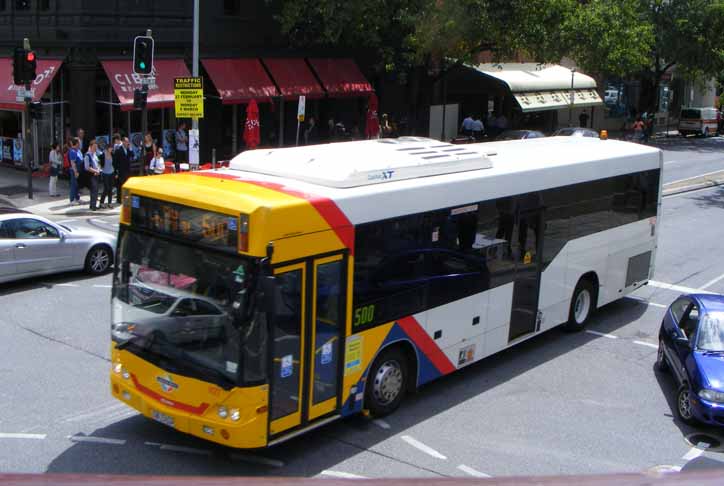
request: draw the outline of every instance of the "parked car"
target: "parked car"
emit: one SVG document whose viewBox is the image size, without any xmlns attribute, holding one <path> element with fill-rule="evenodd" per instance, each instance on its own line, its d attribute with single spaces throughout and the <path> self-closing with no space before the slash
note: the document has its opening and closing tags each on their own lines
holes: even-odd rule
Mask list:
<svg viewBox="0 0 724 486">
<path fill-rule="evenodd" d="M 84 270 L 91 274 L 98 275 L 107 271 L 113 261 L 113 254 L 116 244 L 116 236 L 103 230 L 78 226 L 74 224 L 58 224 L 31 213 L 14 208 L 0 208 L 0 283 L 30 277 L 75 270 Z"/>
<path fill-rule="evenodd" d="M 665 315 L 660 328 L 656 368 L 661 371 L 671 371 L 678 387 L 676 402 L 678 417 L 687 424 L 699 422 L 716 425 L 724 425 L 724 295 L 704 294 L 688 294 L 680 297 L 670 306 Z"/>
<path fill-rule="evenodd" d="M 568 127 L 566 128 L 561 128 L 554 132 L 552 136 L 563 136 L 586 137 L 599 138 L 599 133 L 596 131 L 591 129 L 580 127 Z"/>
<path fill-rule="evenodd" d="M 506 130 L 494 139 L 497 140 L 515 140 L 526 139 L 541 138 L 546 136 L 542 132 L 534 130 Z"/>
<path fill-rule="evenodd" d="M 719 123 L 719 114 L 715 107 L 706 107 L 704 108 L 685 108 L 681 110 L 680 118 L 678 128 L 679 133 L 684 136 L 691 135 L 703 136 L 716 135 Z"/>
</svg>

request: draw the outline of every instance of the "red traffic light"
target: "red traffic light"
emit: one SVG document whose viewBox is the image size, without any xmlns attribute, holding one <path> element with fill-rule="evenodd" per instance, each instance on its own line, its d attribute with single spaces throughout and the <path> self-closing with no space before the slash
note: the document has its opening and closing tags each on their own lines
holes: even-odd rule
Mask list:
<svg viewBox="0 0 724 486">
<path fill-rule="evenodd" d="M 35 59 L 35 53 L 32 51 L 28 51 L 26 55 L 26 58 L 28 62 L 33 62 Z"/>
</svg>

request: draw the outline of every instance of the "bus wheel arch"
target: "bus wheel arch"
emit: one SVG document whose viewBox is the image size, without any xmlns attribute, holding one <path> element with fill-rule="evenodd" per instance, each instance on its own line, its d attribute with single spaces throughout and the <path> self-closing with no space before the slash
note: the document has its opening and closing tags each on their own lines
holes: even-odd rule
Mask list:
<svg viewBox="0 0 724 486">
<path fill-rule="evenodd" d="M 370 368 L 366 379 L 364 395 L 364 408 L 368 410 L 372 416 L 380 417 L 391 413 L 397 409 L 407 393 L 416 389 L 418 363 L 416 354 L 412 345 L 407 341 L 399 341 L 390 344 L 379 351 Z"/>
<path fill-rule="evenodd" d="M 597 274 L 592 271 L 581 276 L 578 281 L 575 287 L 571 298 L 568 321 L 563 326 L 563 330 L 575 332 L 583 330 L 591 316 L 598 307 L 599 281 Z"/>
</svg>

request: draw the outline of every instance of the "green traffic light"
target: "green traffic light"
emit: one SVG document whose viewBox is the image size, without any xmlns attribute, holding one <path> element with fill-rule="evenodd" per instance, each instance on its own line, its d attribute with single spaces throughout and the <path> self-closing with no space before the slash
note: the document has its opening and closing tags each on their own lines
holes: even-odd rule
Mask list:
<svg viewBox="0 0 724 486">
<path fill-rule="evenodd" d="M 146 67 L 145 63 L 144 62 L 140 62 L 139 66 L 140 66 L 141 69 L 145 69 Z"/>
</svg>

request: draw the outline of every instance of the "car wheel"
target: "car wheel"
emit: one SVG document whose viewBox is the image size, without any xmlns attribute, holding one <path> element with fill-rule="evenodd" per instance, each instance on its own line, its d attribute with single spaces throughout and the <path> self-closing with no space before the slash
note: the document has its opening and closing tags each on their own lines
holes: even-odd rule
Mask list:
<svg viewBox="0 0 724 486">
<path fill-rule="evenodd" d="M 656 369 L 661 372 L 665 372 L 669 370 L 669 366 L 666 359 L 664 352 L 664 344 L 663 340 L 660 340 L 659 343 L 655 365 Z"/>
<path fill-rule="evenodd" d="M 366 381 L 365 398 L 365 408 L 369 410 L 373 416 L 385 416 L 398 408 L 403 398 L 408 385 L 408 371 L 409 367 L 406 358 L 399 348 L 389 348 L 381 353 L 374 362 Z"/>
<path fill-rule="evenodd" d="M 111 265 L 112 255 L 110 248 L 104 245 L 98 245 L 91 248 L 86 257 L 85 265 L 85 269 L 89 274 L 98 275 L 105 273 Z"/>
<path fill-rule="evenodd" d="M 693 405 L 691 401 L 691 391 L 688 385 L 685 384 L 680 387 L 677 396 L 677 415 L 683 422 L 689 425 L 694 425 L 696 422 L 693 412 Z"/>
<path fill-rule="evenodd" d="M 595 309 L 595 290 L 594 285 L 589 279 L 581 279 L 577 285 L 574 291 L 571 302 L 569 313 L 569 318 L 563 329 L 567 331 L 582 331 Z"/>
</svg>

